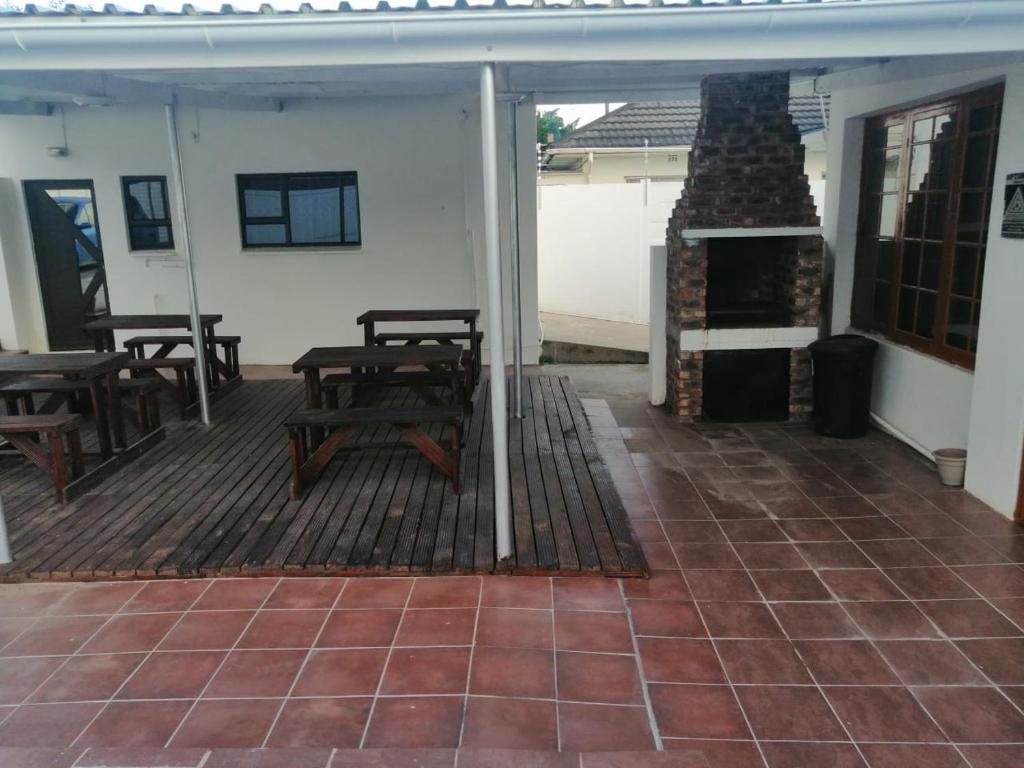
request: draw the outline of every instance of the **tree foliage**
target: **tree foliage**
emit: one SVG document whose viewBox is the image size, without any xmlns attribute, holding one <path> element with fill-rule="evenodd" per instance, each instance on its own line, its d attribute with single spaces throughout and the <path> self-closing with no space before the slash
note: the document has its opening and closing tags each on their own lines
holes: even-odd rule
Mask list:
<svg viewBox="0 0 1024 768">
<path fill-rule="evenodd" d="M 577 127 L 578 119 L 567 124 L 559 114 L 557 109 L 537 111 L 537 142 L 542 145 L 557 141 L 571 134 Z"/>
</svg>

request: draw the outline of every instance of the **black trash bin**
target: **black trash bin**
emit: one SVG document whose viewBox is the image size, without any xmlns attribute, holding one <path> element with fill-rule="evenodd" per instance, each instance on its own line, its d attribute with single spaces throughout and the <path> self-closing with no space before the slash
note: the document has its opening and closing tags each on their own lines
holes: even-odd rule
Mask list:
<svg viewBox="0 0 1024 768">
<path fill-rule="evenodd" d="M 859 335 L 843 334 L 813 342 L 809 346 L 813 362 L 813 420 L 815 432 L 820 435 L 839 438 L 855 438 L 864 436 L 868 431 L 873 371 L 873 362 L 878 346 L 876 341 Z"/>
</svg>

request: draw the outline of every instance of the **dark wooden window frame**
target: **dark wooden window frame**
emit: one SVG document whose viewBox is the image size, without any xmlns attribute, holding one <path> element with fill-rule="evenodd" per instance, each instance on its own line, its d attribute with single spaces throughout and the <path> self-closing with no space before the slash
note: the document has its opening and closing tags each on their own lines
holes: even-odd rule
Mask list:
<svg viewBox="0 0 1024 768">
<path fill-rule="evenodd" d="M 312 250 L 328 248 L 348 248 L 362 246 L 362 229 L 358 174 L 355 170 L 341 172 L 301 172 L 237 174 L 236 181 L 241 241 L 243 250 L 274 250 L 285 249 Z M 290 212 L 288 202 L 289 181 L 298 178 L 337 178 L 339 182 L 339 211 L 341 240 L 334 242 L 300 243 L 292 243 Z M 281 215 L 273 217 L 254 217 L 247 214 L 243 183 L 256 180 L 272 180 L 280 183 L 281 201 Z M 246 234 L 246 225 L 261 225 L 282 224 L 285 228 L 286 243 L 249 243 Z M 353 186 L 356 191 L 356 214 L 358 237 L 353 240 L 344 240 L 346 225 L 344 202 L 344 187 Z"/>
<path fill-rule="evenodd" d="M 136 251 L 172 250 L 174 246 L 174 240 L 173 225 L 170 213 L 170 204 L 165 176 L 153 175 L 142 175 L 140 176 L 121 176 L 121 183 L 129 246 L 129 250 Z M 131 184 L 140 182 L 159 182 L 167 216 L 163 219 L 148 219 L 143 222 L 132 220 L 129 188 Z M 136 227 L 145 227 L 149 228 L 166 227 L 168 231 L 169 241 L 165 243 L 155 244 L 139 244 L 135 242 L 132 230 Z"/>
<path fill-rule="evenodd" d="M 998 84 L 935 101 L 927 102 L 868 118 L 865 124 L 855 258 L 860 261 L 865 242 L 875 236 L 868 232 L 870 207 L 867 203 L 872 192 L 868 188 L 871 153 L 880 149 L 869 145 L 873 130 L 903 124 L 903 133 L 896 191 L 897 204 L 894 243 L 888 289 L 889 299 L 886 323 L 875 321 L 871 308 L 858 310 L 857 271 L 861 265 L 855 264 L 854 304 L 851 324 L 859 329 L 878 333 L 898 343 L 951 363 L 973 370 L 977 353 L 948 345 L 946 341 L 960 207 L 964 159 L 967 146 L 969 113 L 972 107 L 1002 102 L 1003 84 Z M 952 108 L 956 110 L 956 127 L 947 193 L 949 197 L 944 225 L 933 331 L 933 338 L 927 339 L 897 327 L 898 307 L 904 247 L 904 230 L 908 196 L 917 190 L 908 190 L 913 144 L 913 127 L 915 120 L 942 113 Z M 995 194 L 995 179 L 991 176 L 1001 128 L 997 117 L 994 131 L 995 145 L 990 148 L 992 162 L 989 168 L 990 204 Z M 989 232 L 979 243 L 987 250 Z M 982 279 L 983 265 L 979 265 L 976 283 Z M 982 296 L 978 294 L 974 303 L 980 305 Z M 872 286 L 881 280 L 872 276 Z M 988 213 L 983 222 L 987 225 Z"/>
</svg>

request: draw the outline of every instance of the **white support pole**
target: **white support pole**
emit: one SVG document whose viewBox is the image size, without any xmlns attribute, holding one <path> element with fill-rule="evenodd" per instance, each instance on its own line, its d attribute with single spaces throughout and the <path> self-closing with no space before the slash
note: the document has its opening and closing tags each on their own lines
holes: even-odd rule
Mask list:
<svg viewBox="0 0 1024 768">
<path fill-rule="evenodd" d="M 6 527 L 2 497 L 0 497 L 0 565 L 12 563 L 12 559 Z"/>
<path fill-rule="evenodd" d="M 495 81 L 494 63 L 484 63 L 480 71 L 480 84 L 485 256 L 487 284 L 490 349 L 491 407 L 494 465 L 496 553 L 499 561 L 512 557 L 512 530 L 508 457 L 506 389 L 499 224 L 498 176 Z"/>
<path fill-rule="evenodd" d="M 198 293 L 193 260 L 188 215 L 188 210 L 174 104 L 167 104 L 165 107 L 171 163 L 171 173 L 178 203 L 178 212 L 177 223 L 179 231 L 179 240 L 185 263 L 189 303 L 189 309 L 199 395 L 201 419 L 204 425 L 209 426 L 211 422 L 208 386 L 206 351 L 198 299 Z"/>
<path fill-rule="evenodd" d="M 510 100 L 507 105 L 509 126 L 509 228 L 512 281 L 511 288 L 511 295 L 513 306 L 513 414 L 516 419 L 522 419 L 523 355 L 520 259 L 519 240 L 519 212 L 518 193 L 517 100 Z"/>
</svg>

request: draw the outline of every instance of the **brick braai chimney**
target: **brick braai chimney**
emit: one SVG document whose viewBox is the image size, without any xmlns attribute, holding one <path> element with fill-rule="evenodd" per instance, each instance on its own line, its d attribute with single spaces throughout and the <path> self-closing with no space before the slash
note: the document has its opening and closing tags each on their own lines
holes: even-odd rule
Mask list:
<svg viewBox="0 0 1024 768">
<path fill-rule="evenodd" d="M 722 263 L 716 274 L 727 274 L 729 283 L 742 282 L 740 303 L 771 305 L 774 318 L 780 315 L 787 319 L 766 325 L 816 329 L 821 311 L 822 245 L 820 235 L 806 233 L 820 224 L 804 170 L 804 149 L 798 129 L 789 113 L 789 72 L 710 76 L 701 83 L 701 117 L 689 157 L 688 178 L 669 222 L 667 237 L 668 252 L 667 321 L 668 343 L 668 398 L 676 415 L 694 418 L 703 417 L 704 358 L 711 346 L 680 346 L 680 332 L 703 331 L 717 326 L 709 316 L 709 251 L 727 246 L 744 256 Z M 805 343 L 791 348 L 789 363 L 789 417 L 806 417 L 810 409 L 809 361 Z M 693 230 L 773 228 L 776 236 L 727 241 L 712 234 L 695 238 Z M 729 328 L 746 329 L 741 308 Z M 734 271 L 755 268 L 757 275 L 739 276 Z M 751 327 L 765 328 L 766 322 L 755 322 Z M 792 235 L 777 231 L 793 227 Z"/>
</svg>

